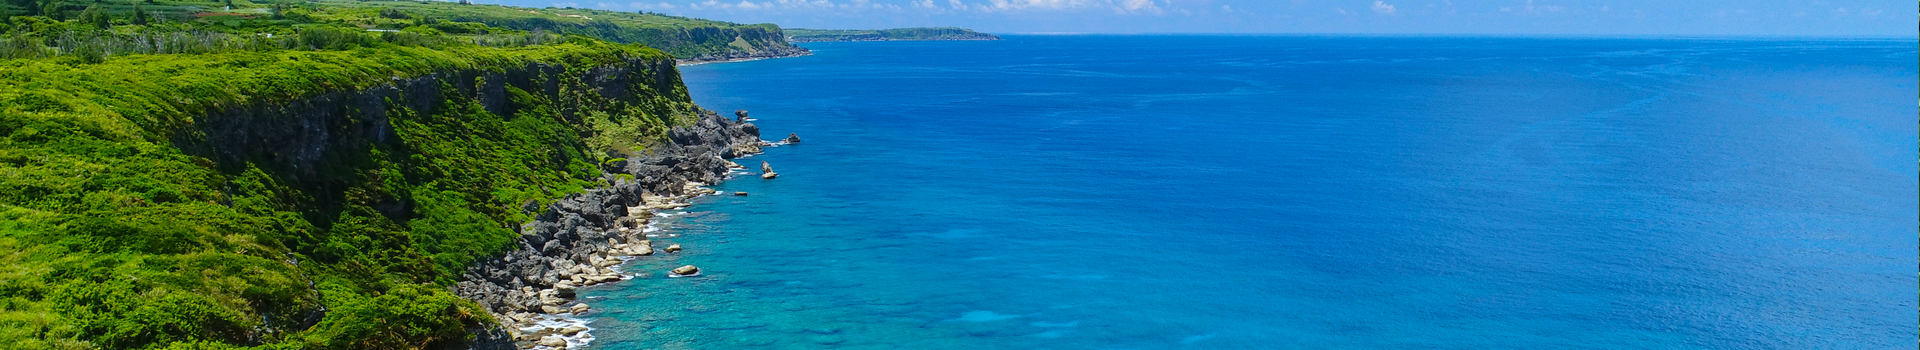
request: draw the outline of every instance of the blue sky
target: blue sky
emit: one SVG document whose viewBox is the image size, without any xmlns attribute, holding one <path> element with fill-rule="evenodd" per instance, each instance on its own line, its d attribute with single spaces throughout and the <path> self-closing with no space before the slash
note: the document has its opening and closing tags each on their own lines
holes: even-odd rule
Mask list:
<svg viewBox="0 0 1920 350">
<path fill-rule="evenodd" d="M 646 11 L 747 23 L 774 23 L 791 28 L 880 28 L 922 26 L 958 26 L 998 33 L 1345 33 L 1719 35 L 1831 35 L 1916 36 L 1918 17 L 1908 17 L 1919 5 L 1901 0 L 1768 0 L 1750 1 L 1713 0 L 1091 0 L 562 0 L 480 0 L 520 6 L 569 6 L 625 11 Z"/>
</svg>

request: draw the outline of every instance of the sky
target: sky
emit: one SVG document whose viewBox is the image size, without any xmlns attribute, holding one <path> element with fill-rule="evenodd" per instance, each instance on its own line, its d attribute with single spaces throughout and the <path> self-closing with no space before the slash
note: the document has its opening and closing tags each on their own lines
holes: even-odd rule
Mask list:
<svg viewBox="0 0 1920 350">
<path fill-rule="evenodd" d="M 1920 12 L 1920 4 L 1894 0 L 1314 0 L 563 0 L 482 0 L 478 2 L 534 7 L 579 7 L 621 11 L 643 11 L 744 23 L 775 23 L 787 28 L 858 29 L 935 26 L 959 26 L 992 33 L 1288 33 L 1317 34 L 1695 35 L 1826 36 L 1920 36 L 1920 19 L 1905 14 Z"/>
</svg>

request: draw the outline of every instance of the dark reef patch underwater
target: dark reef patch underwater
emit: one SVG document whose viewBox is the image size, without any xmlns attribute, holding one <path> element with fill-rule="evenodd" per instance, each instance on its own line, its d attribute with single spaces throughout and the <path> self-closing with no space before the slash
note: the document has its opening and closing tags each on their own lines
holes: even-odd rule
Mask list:
<svg viewBox="0 0 1920 350">
<path fill-rule="evenodd" d="M 814 56 L 684 68 L 694 100 L 714 109 L 752 108 L 762 128 L 805 135 L 808 141 L 756 156 L 780 166 L 780 180 L 736 179 L 716 188 L 753 196 L 711 196 L 669 220 L 660 242 L 683 243 L 687 253 L 644 260 L 628 270 L 658 272 L 688 263 L 701 266 L 701 278 L 644 278 L 580 290 L 596 307 L 594 348 L 1078 349 L 1448 348 L 1452 349 L 1795 348 L 1914 349 L 1916 337 L 1916 45 L 1912 40 L 1198 36 L 1009 36 L 998 42 L 809 43 Z"/>
</svg>

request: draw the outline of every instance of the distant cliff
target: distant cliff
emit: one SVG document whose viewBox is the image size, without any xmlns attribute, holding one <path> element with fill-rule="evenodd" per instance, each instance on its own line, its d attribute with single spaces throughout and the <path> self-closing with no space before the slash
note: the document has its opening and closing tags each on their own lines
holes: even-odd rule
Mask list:
<svg viewBox="0 0 1920 350">
<path fill-rule="evenodd" d="M 848 30 L 790 29 L 785 30 L 786 39 L 793 43 L 847 41 L 931 41 L 962 40 L 1000 40 L 998 36 L 962 28 L 942 27 L 938 28 L 903 28 L 876 30 Z"/>
<path fill-rule="evenodd" d="M 638 13 L 569 8 L 527 8 L 481 5 L 454 5 L 436 2 L 397 2 L 325 1 L 326 5 L 353 9 L 377 7 L 404 20 L 483 24 L 491 28 L 525 31 L 544 31 L 558 34 L 581 35 L 612 42 L 641 44 L 664 51 L 682 62 L 696 62 L 801 56 L 809 53 L 806 49 L 791 45 L 784 37 L 782 28 L 773 24 L 744 24 L 650 13 Z M 458 31 L 459 27 L 436 25 L 435 28 L 450 28 Z M 375 22 L 393 20 L 389 18 L 376 18 Z"/>
</svg>

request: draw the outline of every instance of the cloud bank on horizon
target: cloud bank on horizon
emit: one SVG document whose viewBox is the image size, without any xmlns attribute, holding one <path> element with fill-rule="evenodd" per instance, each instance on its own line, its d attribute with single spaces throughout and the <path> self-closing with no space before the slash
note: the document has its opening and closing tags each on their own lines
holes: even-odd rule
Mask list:
<svg viewBox="0 0 1920 350">
<path fill-rule="evenodd" d="M 1878 0 L 1789 0 L 1767 1 L 1712 0 L 1681 1 L 1661 0 L 1062 0 L 569 0 L 543 3 L 539 0 L 483 0 L 479 2 L 534 7 L 579 7 L 621 11 L 641 11 L 746 23 L 775 23 L 789 28 L 856 29 L 931 26 L 956 26 L 997 33 L 1366 33 L 1480 34 L 1755 35 L 1829 35 L 1916 36 L 1920 20 L 1904 14 L 1920 12 L 1920 4 Z"/>
</svg>

